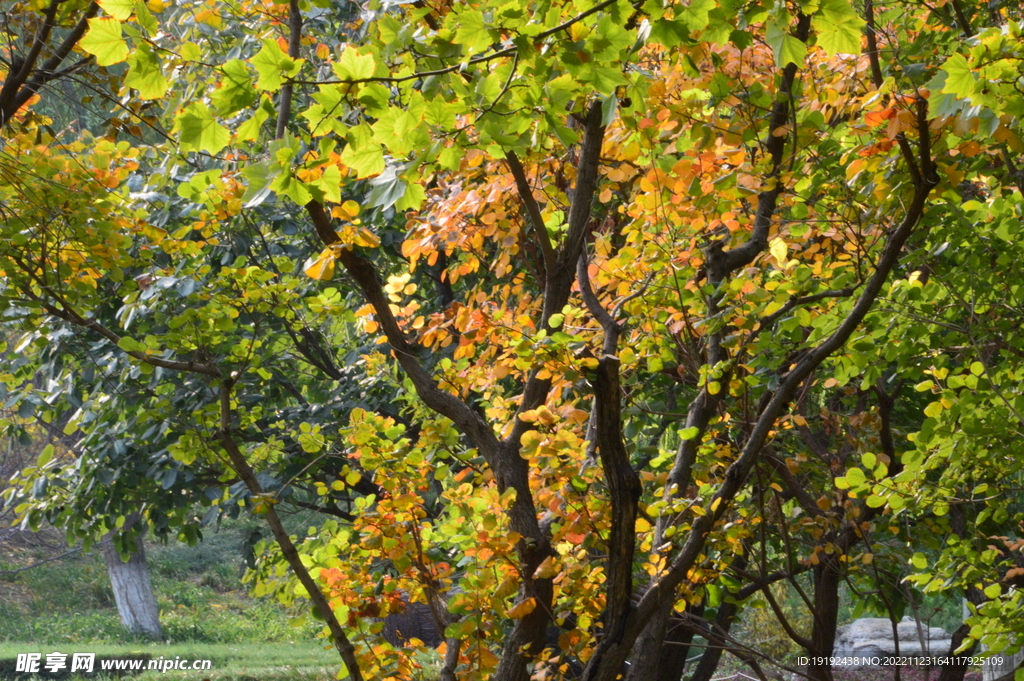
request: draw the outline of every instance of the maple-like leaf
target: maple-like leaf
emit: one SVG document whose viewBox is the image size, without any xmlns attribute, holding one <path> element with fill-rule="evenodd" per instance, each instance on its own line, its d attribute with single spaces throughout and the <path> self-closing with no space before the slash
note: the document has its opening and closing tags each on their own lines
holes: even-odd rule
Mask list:
<svg viewBox="0 0 1024 681">
<path fill-rule="evenodd" d="M 168 88 L 168 81 L 164 74 L 158 57 L 147 45 L 143 44 L 128 57 L 129 70 L 125 77 L 125 84 L 138 90 L 140 98 L 149 100 L 162 98 L 166 93 Z"/>
<path fill-rule="evenodd" d="M 108 66 L 125 61 L 129 54 L 129 48 L 122 36 L 122 23 L 115 18 L 111 17 L 103 17 L 88 19 L 88 29 L 80 43 L 81 48 L 86 52 L 95 56 L 97 65 Z"/>
<path fill-rule="evenodd" d="M 817 34 L 817 45 L 824 49 L 829 56 L 833 56 L 837 54 L 860 54 L 862 31 L 865 25 L 864 20 L 860 18 L 848 0 L 823 0 L 818 14 L 812 18 L 812 24 Z"/>
<path fill-rule="evenodd" d="M 206 105 L 199 101 L 188 106 L 178 115 L 177 120 L 180 131 L 179 139 L 182 151 L 202 151 L 215 154 L 222 150 L 230 141 L 230 132 L 216 120 Z"/>
</svg>

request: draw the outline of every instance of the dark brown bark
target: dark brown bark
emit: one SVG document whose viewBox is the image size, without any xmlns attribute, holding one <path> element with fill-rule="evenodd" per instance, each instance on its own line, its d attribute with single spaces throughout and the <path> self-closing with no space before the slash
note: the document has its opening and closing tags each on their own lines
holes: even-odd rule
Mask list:
<svg viewBox="0 0 1024 681">
<path fill-rule="evenodd" d="M 977 647 L 976 644 L 972 644 L 969 648 L 962 653 L 958 654 L 955 652 L 962 644 L 970 632 L 970 628 L 967 624 L 963 624 L 953 632 L 950 648 L 945 655 L 958 658 L 972 656 Z M 969 670 L 969 666 L 965 664 L 953 664 L 943 666 L 940 671 L 937 681 L 963 681 L 965 674 Z"/>
<path fill-rule="evenodd" d="M 964 652 L 957 654 L 957 650 L 969 634 L 970 628 L 965 622 L 954 631 L 949 649 L 945 656 L 958 658 L 969 657 L 973 655 L 977 649 L 977 643 L 973 644 Z M 950 507 L 951 529 L 956 536 L 962 539 L 967 535 L 967 525 L 963 505 L 955 504 Z M 942 667 L 937 681 L 962 681 L 969 667 L 964 664 L 955 663 Z M 981 590 L 974 588 L 970 588 L 966 591 L 965 598 L 974 605 L 979 605 L 987 599 Z"/>
<path fill-rule="evenodd" d="M 810 657 L 828 657 L 832 655 L 837 628 L 839 604 L 839 587 L 842 577 L 842 568 L 838 553 L 824 554 L 820 563 L 813 569 L 814 585 L 814 601 L 813 624 L 811 639 L 811 648 L 807 650 Z M 831 665 L 810 664 L 807 669 L 808 676 L 816 681 L 833 681 Z"/>
<path fill-rule="evenodd" d="M 658 670 L 654 677 L 654 681 L 680 681 L 685 670 L 688 657 L 691 650 L 690 645 L 695 634 L 693 627 L 686 626 L 688 617 L 693 614 L 698 617 L 702 616 L 704 609 L 703 603 L 692 606 L 688 606 L 682 614 L 674 612 L 670 614 L 661 653 L 659 657 Z"/>
<path fill-rule="evenodd" d="M 735 621 L 738 608 L 735 604 L 726 602 L 720 605 L 714 621 L 704 636 L 709 643 L 698 663 L 689 681 L 709 681 L 714 675 L 720 663 L 722 654 L 727 649 L 727 642 L 725 638 L 729 633 L 732 625 Z"/>
<path fill-rule="evenodd" d="M 517 548 L 523 582 L 518 600 L 535 599 L 536 605 L 530 615 L 515 621 L 492 681 L 527 681 L 529 657 L 542 651 L 553 597 L 551 578 L 535 579 L 531 576 L 543 560 L 553 554 L 549 540 L 541 530 L 529 484 L 528 462 L 520 456 L 520 438 L 532 426 L 517 418 L 507 439 L 499 440 L 491 424 L 463 400 L 439 387 L 436 381 L 418 360 L 415 352 L 390 309 L 390 304 L 373 263 L 353 250 L 344 249 L 339 252 L 338 260 L 371 306 L 399 364 L 413 383 L 417 394 L 427 407 L 451 420 L 488 462 L 500 490 L 514 489 L 517 497 L 507 511 L 511 529 L 523 537 Z M 577 179 L 565 237 L 556 254 L 553 271 L 547 272 L 543 307 L 539 327 L 545 328 L 551 315 L 560 312 L 569 299 L 576 276 L 576 265 L 584 246 L 597 184 L 600 153 L 604 136 L 600 102 L 596 100 L 588 110 L 577 170 Z M 524 386 L 518 413 L 536 408 L 546 400 L 551 384 L 534 370 Z M 325 245 L 337 244 L 338 237 L 322 204 L 313 200 L 306 207 L 316 232 Z"/>
<path fill-rule="evenodd" d="M 58 79 L 87 62 L 83 61 L 63 71 L 58 70 L 83 36 L 88 26 L 88 20 L 98 12 L 99 6 L 94 2 L 86 8 L 75 25 L 42 64 L 38 63 L 57 25 L 57 16 L 61 0 L 52 0 L 43 13 L 43 19 L 24 55 L 11 54 L 11 63 L 17 67 L 11 69 L 0 89 L 0 129 L 7 126 L 16 112 L 22 107 L 48 83 Z"/>
<path fill-rule="evenodd" d="M 620 641 L 604 640 L 599 644 L 584 673 L 585 681 L 613 681 L 632 644 L 657 613 L 665 598 L 674 598 L 676 589 L 702 553 L 708 535 L 715 523 L 723 517 L 748 476 L 777 420 L 788 407 L 800 385 L 829 356 L 843 346 L 871 309 L 898 260 L 904 246 L 923 215 L 927 199 L 937 180 L 930 154 L 930 142 L 925 108 L 918 108 L 918 129 L 922 136 L 920 147 L 922 173 L 900 224 L 891 230 L 873 272 L 850 311 L 834 332 L 817 346 L 809 350 L 783 375 L 778 389 L 766 402 L 751 430 L 739 456 L 727 469 L 724 480 L 711 500 L 713 511 L 696 519 L 683 546 L 671 561 L 664 575 L 650 587 L 630 614 L 625 633 Z"/>
<path fill-rule="evenodd" d="M 717 286 L 722 283 L 735 271 L 753 261 L 755 257 L 767 248 L 769 234 L 778 198 L 784 186 L 776 179 L 782 169 L 786 137 L 771 135 L 772 131 L 786 125 L 790 118 L 797 64 L 789 64 L 782 71 L 779 93 L 769 120 L 766 150 L 773 163 L 764 183 L 767 188 L 759 194 L 753 230 L 748 241 L 735 249 L 724 250 L 725 241 L 716 241 L 706 250 L 708 282 Z M 699 446 L 720 402 L 725 396 L 725 390 L 713 395 L 703 388 L 688 408 L 685 428 L 697 428 L 697 435 L 681 442 L 665 490 L 675 490 L 674 497 L 684 495 L 689 484 L 691 471 Z M 655 639 L 641 644 L 644 649 L 660 647 L 659 632 L 664 632 L 668 613 L 664 608 L 654 608 L 655 615 L 648 624 L 649 629 L 644 635 L 645 639 Z M 712 367 L 725 359 L 727 354 L 722 347 L 721 332 L 710 334 L 707 340 L 706 363 Z M 671 521 L 671 517 L 663 516 L 658 521 L 655 530 L 654 546 L 660 546 Z M 793 35 L 803 41 L 807 39 L 810 27 L 810 16 L 801 15 Z M 717 299 L 713 298 L 709 301 L 709 317 L 718 314 Z M 660 598 L 672 598 L 667 592 Z M 631 654 L 636 659 L 639 650 Z M 721 382 L 728 383 L 726 375 Z M 666 499 L 674 494 L 667 493 Z"/>
<path fill-rule="evenodd" d="M 610 313 L 604 309 L 590 286 L 586 256 L 581 254 L 577 267 L 577 279 L 584 302 L 591 314 L 601 323 L 603 331 L 602 353 L 593 380 L 594 407 L 592 419 L 597 450 L 612 502 L 612 517 L 610 533 L 606 608 L 603 617 L 602 637 L 617 637 L 621 635 L 630 606 L 633 592 L 632 573 L 635 548 L 635 527 L 639 501 L 642 491 L 638 475 L 633 469 L 622 437 L 623 427 L 621 411 L 620 362 L 616 355 L 622 328 Z"/>
</svg>

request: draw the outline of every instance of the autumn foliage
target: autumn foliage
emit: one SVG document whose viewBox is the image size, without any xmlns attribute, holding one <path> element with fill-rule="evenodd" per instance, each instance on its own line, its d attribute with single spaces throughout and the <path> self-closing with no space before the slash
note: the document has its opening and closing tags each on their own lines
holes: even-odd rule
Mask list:
<svg viewBox="0 0 1024 681">
<path fill-rule="evenodd" d="M 1020 306 L 1020 8 L 994 3 L 712 2 L 429 3 L 175 2 L 18 2 L 20 28 L 3 38 L 1 298 L 12 360 L 3 391 L 22 419 L 38 418 L 62 434 L 61 446 L 21 473 L 10 499 L 29 526 L 49 520 L 89 543 L 141 508 L 158 535 L 196 541 L 216 518 L 245 509 L 265 519 L 271 535 L 251 573 L 255 594 L 309 600 L 351 679 L 413 678 L 423 641 L 396 647 L 382 638 L 383 617 L 424 602 L 443 637 L 441 679 L 710 680 L 725 650 L 763 677 L 770 665 L 790 665 L 729 634 L 755 604 L 767 608 L 796 648 L 813 657 L 831 654 L 844 593 L 868 593 L 859 608 L 896 616 L 939 594 L 972 604 L 950 655 L 1018 643 L 1021 559 L 1017 448 L 1022 426 Z M 106 95 L 104 129 L 92 129 L 47 99 L 55 82 L 80 76 Z M 305 536 L 289 536 L 280 517 L 294 507 L 326 517 Z M 777 595 L 783 584 L 807 616 L 804 630 Z M 815 681 L 832 681 L 828 665 L 801 670 Z M 947 665 L 940 679 L 963 678 L 963 665 Z"/>
</svg>

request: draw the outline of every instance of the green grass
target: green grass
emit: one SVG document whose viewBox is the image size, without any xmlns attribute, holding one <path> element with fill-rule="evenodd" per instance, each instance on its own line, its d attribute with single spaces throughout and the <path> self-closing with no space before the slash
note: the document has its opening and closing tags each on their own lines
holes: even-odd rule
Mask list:
<svg viewBox="0 0 1024 681">
<path fill-rule="evenodd" d="M 333 648 L 326 650 L 312 640 L 302 643 L 225 644 L 210 644 L 206 643 L 117 645 L 100 643 L 45 646 L 29 643 L 0 643 L 0 659 L 13 659 L 20 653 L 46 653 L 58 651 L 62 653 L 91 652 L 101 656 L 124 656 L 150 655 L 152 660 L 162 656 L 166 659 L 211 660 L 211 670 L 202 672 L 188 671 L 149 671 L 132 678 L 148 681 L 155 679 L 209 679 L 213 681 L 244 681 L 248 680 L 269 681 L 325 681 L 335 679 L 340 666 L 340 660 Z M 93 673 L 80 677 L 94 681 L 106 678 L 100 674 Z"/>
<path fill-rule="evenodd" d="M 310 641 L 319 627 L 310 625 L 297 628 L 289 625 L 292 614 L 274 602 L 249 598 L 240 578 L 241 555 L 239 547 L 250 527 L 246 522 L 227 523 L 221 532 L 208 532 L 203 542 L 193 548 L 178 544 L 161 545 L 154 542 L 147 546 L 147 557 L 166 640 L 176 643 L 240 643 Z M 0 576 L 0 641 L 48 644 L 104 643 L 131 644 L 143 641 L 124 632 L 118 617 L 103 558 L 95 553 L 74 555 L 56 562 L 44 564 L 18 574 Z M 0 570 L 20 567 L 49 558 L 53 554 L 42 550 L 19 550 L 0 554 Z"/>
<path fill-rule="evenodd" d="M 155 642 L 128 635 L 120 623 L 102 557 L 95 552 L 72 556 L 13 575 L 0 575 L 0 660 L 14 660 L 19 653 L 89 652 L 108 657 L 149 656 L 153 658 L 210 659 L 212 663 L 210 671 L 151 671 L 121 679 L 212 681 L 332 681 L 342 666 L 337 652 L 315 637 L 323 626 L 311 620 L 300 626 L 290 625 L 303 610 L 291 611 L 271 600 L 250 598 L 240 578 L 241 545 L 252 524 L 239 521 L 226 523 L 220 532 L 209 532 L 198 546 L 147 544 L 147 558 L 160 610 L 166 642 Z M 55 548 L 6 550 L 0 545 L 0 570 L 17 568 L 47 559 L 61 551 Z M 440 657 L 435 653 L 422 655 L 420 680 L 436 680 Z M 108 681 L 113 678 L 96 673 L 74 678 L 80 681 Z"/>
</svg>

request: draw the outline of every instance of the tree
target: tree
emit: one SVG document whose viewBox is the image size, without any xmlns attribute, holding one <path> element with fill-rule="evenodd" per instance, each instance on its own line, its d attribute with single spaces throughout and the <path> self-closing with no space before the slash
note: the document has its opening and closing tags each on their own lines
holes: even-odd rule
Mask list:
<svg viewBox="0 0 1024 681">
<path fill-rule="evenodd" d="M 159 641 L 163 636 L 159 618 L 159 613 L 146 561 L 144 545 L 141 534 L 134 536 L 134 546 L 129 546 L 130 554 L 127 561 L 123 560 L 112 531 L 101 543 L 105 560 L 121 622 L 132 633 L 141 634 Z M 126 522 L 128 529 L 138 522 L 139 515 L 130 516 Z"/>
<path fill-rule="evenodd" d="M 377 617 L 403 607 L 403 592 L 429 604 L 446 635 L 445 676 L 524 680 L 539 666 L 567 674 L 567 655 L 585 661 L 584 680 L 603 680 L 660 678 L 653 665 L 689 635 L 714 636 L 761 673 L 757 656 L 728 639 L 729 626 L 748 597 L 773 598 L 769 584 L 811 575 L 812 632 L 787 632 L 814 657 L 829 656 L 837 627 L 839 584 L 878 557 L 900 561 L 873 529 L 909 514 L 906 497 L 921 494 L 919 523 L 943 528 L 940 473 L 922 475 L 921 457 L 957 442 L 957 432 L 923 420 L 913 446 L 893 431 L 893 414 L 905 414 L 912 433 L 918 407 L 902 388 L 922 376 L 925 352 L 960 347 L 909 321 L 941 253 L 934 242 L 971 210 L 1016 217 L 1012 151 L 1017 150 L 1016 8 L 857 6 L 846 1 L 664 5 L 598 2 L 385 5 L 357 17 L 348 6 L 247 3 L 203 6 L 102 2 L 80 44 L 104 68 L 128 61 L 122 96 L 150 132 L 117 126 L 135 141 L 57 141 L 36 123 L 5 140 L 8 156 L 51 183 L 3 187 L 12 222 L 1 254 L 8 314 L 34 326 L 45 318 L 56 369 L 86 345 L 113 370 L 42 391 L 13 373 L 6 383 L 50 414 L 77 409 L 88 452 L 77 469 L 43 463 L 24 473 L 21 514 L 54 517 L 85 535 L 109 530 L 123 508 L 89 506 L 107 495 L 86 482 L 123 469 L 127 488 L 141 487 L 156 532 L 198 539 L 197 503 L 214 515 L 243 503 L 266 519 L 274 536 L 256 590 L 310 598 L 353 679 L 408 672 L 411 658 L 379 641 Z M 303 541 L 283 530 L 277 505 L 309 505 L 337 518 Z M 1016 597 L 989 586 L 977 627 L 999 640 Z M 991 202 L 963 203 L 965 180 L 999 188 Z M 963 383 L 922 412 L 932 420 L 964 398 Z M 77 188 L 62 204 L 26 200 L 59 184 Z M 1006 389 L 991 381 L 979 401 L 1014 406 Z M 123 444 L 115 468 L 98 454 L 113 432 Z M 557 651 L 544 648 L 551 623 L 565 627 Z M 768 522 L 800 541 L 767 541 Z M 350 394 L 351 379 L 374 388 L 369 400 Z M 167 104 L 167 117 L 145 116 L 148 101 Z M 711 675 L 719 657 L 706 654 L 697 673 Z M 831 668 L 812 665 L 809 676 L 828 681 Z M 339 367 L 338 347 L 362 363 Z M 994 356 L 1012 362 L 1013 342 Z M 1004 565 L 1016 547 L 988 562 Z"/>
</svg>

